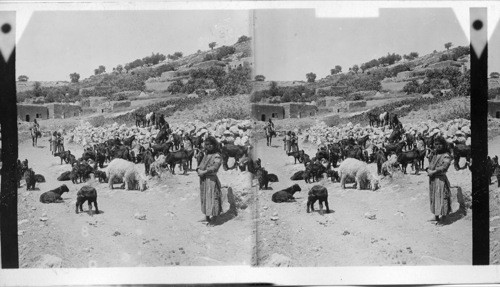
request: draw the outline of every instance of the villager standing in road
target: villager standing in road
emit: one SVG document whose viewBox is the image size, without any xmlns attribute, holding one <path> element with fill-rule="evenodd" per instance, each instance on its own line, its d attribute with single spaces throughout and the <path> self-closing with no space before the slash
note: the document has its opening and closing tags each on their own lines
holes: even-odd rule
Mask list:
<svg viewBox="0 0 500 287">
<path fill-rule="evenodd" d="M 435 138 L 434 143 L 436 153 L 431 157 L 427 171 L 429 178 L 430 211 L 435 215 L 435 220 L 438 222 L 443 220 L 451 211 L 451 198 L 450 183 L 446 175 L 446 173 L 451 163 L 452 159 L 448 151 L 446 140 L 443 137 L 439 136 Z"/>
<path fill-rule="evenodd" d="M 291 146 L 291 131 L 288 131 L 286 135 L 285 134 L 284 143 L 284 147 L 287 154 L 290 152 Z"/>
<path fill-rule="evenodd" d="M 292 152 L 298 151 L 299 150 L 298 143 L 298 138 L 295 133 L 296 132 L 292 132 L 291 135 L 291 148 Z"/>
<path fill-rule="evenodd" d="M 221 155 L 220 155 L 217 141 L 214 137 L 210 136 L 205 140 L 205 147 L 206 153 L 197 169 L 198 174 L 200 178 L 200 188 L 201 210 L 205 215 L 209 225 L 213 222 L 214 217 L 218 216 L 222 211 L 221 184 L 217 176 L 217 173 L 222 163 Z"/>
</svg>

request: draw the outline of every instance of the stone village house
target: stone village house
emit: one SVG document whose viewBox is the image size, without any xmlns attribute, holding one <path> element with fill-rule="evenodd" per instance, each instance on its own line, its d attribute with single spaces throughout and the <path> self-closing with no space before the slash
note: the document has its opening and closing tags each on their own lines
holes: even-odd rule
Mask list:
<svg viewBox="0 0 500 287">
<path fill-rule="evenodd" d="M 62 118 L 77 117 L 81 115 L 82 109 L 80 105 L 69 104 L 65 103 L 51 103 L 42 105 L 32 104 L 17 104 L 17 113 L 19 120 L 31 122 L 35 119 L 41 120 L 48 119 Z"/>
<path fill-rule="evenodd" d="M 288 103 L 272 104 L 255 103 L 251 105 L 251 114 L 253 118 L 262 121 L 267 121 L 269 118 L 274 119 L 297 118 L 301 118 L 311 116 L 315 116 L 318 110 L 316 105 L 309 104 L 303 103 L 292 102 Z"/>
</svg>

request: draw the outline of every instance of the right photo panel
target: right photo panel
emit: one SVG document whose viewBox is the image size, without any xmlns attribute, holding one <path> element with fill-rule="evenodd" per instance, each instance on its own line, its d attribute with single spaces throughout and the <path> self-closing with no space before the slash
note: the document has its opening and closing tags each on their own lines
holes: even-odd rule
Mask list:
<svg viewBox="0 0 500 287">
<path fill-rule="evenodd" d="M 488 44 L 488 122 L 487 126 L 488 130 L 488 158 L 489 164 L 487 170 L 490 172 L 489 177 L 489 200 L 490 220 L 489 225 L 490 229 L 490 264 L 497 265 L 500 263 L 500 168 L 498 160 L 500 153 L 500 58 L 498 53 L 500 45 L 500 29 L 498 29 L 498 22 L 496 24 Z"/>
<path fill-rule="evenodd" d="M 452 8 L 380 9 L 378 17 L 366 18 L 351 18 L 317 17 L 314 9 L 283 9 L 255 10 L 254 15 L 254 83 L 251 99 L 251 115 L 256 124 L 253 151 L 257 189 L 255 210 L 256 222 L 256 245 L 253 263 L 257 266 L 299 267 L 320 266 L 448 265 L 472 265 L 471 157 L 470 54 L 469 42 Z M 497 128 L 490 136 L 490 155 L 499 154 L 500 133 L 499 120 L 490 119 Z M 497 251 L 491 258 L 498 263 L 500 229 L 495 229 L 491 243 Z M 499 73 L 491 73 L 491 91 L 500 92 Z M 498 189 L 495 183 L 491 187 L 495 197 L 490 204 L 498 206 Z M 492 226 L 500 223 L 500 212 L 493 209 Z M 500 118 L 500 109 L 492 117 Z"/>
</svg>

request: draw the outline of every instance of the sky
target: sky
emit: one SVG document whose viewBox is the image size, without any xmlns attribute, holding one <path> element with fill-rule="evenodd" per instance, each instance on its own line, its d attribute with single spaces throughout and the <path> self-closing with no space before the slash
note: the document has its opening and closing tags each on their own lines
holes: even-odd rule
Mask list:
<svg viewBox="0 0 500 287">
<path fill-rule="evenodd" d="M 218 46 L 234 44 L 241 35 L 251 36 L 248 11 L 215 10 L 195 11 L 38 11 L 34 12 L 16 47 L 16 78 L 20 75 L 27 75 L 30 81 L 70 81 L 69 73 L 80 73 L 80 79 L 88 78 L 99 65 L 105 65 L 107 73 L 119 64 L 123 65 L 136 59 L 141 59 L 154 53 L 160 53 L 166 55 L 179 51 L 186 55 L 194 53 L 198 50 L 209 50 L 208 43 L 216 41 Z"/>
<path fill-rule="evenodd" d="M 306 80 L 306 74 L 312 72 L 316 74 L 318 80 L 330 74 L 330 70 L 337 65 L 341 66 L 344 73 L 348 68 L 392 53 L 403 55 L 412 52 L 417 52 L 421 55 L 429 54 L 435 50 L 440 51 L 445 50 L 444 43 L 452 42 L 453 47 L 470 45 L 452 9 L 444 8 L 428 9 L 424 8 L 380 9 L 379 17 L 367 18 L 317 18 L 313 9 L 292 10 L 260 10 L 255 12 L 255 64 L 256 74 L 262 74 L 269 80 L 283 81 L 288 80 Z M 494 33 L 495 41 L 491 41 L 489 46 L 490 64 L 490 70 L 500 71 L 499 59 L 494 52 L 500 44 L 500 32 L 497 28 Z"/>
<path fill-rule="evenodd" d="M 17 45 L 16 54 L 16 75 L 28 75 L 30 81 L 69 81 L 69 73 L 79 73 L 82 79 L 89 77 L 99 65 L 104 65 L 109 73 L 112 68 L 158 52 L 167 55 L 179 51 L 186 56 L 199 50 L 208 50 L 208 43 L 215 41 L 219 46 L 234 44 L 241 35 L 253 36 L 255 43 L 255 73 L 264 75 L 267 80 L 306 80 L 305 74 L 312 72 L 320 79 L 330 74 L 330 70 L 339 64 L 346 71 L 355 64 L 359 65 L 372 59 L 384 56 L 389 52 L 402 55 L 417 51 L 421 56 L 436 50 L 444 50 L 444 43 L 452 42 L 454 46 L 469 46 L 468 41 L 451 8 L 400 8 L 396 9 L 381 9 L 378 18 L 316 18 L 314 9 L 266 9 L 256 10 L 253 15 L 254 27 L 250 26 L 251 13 L 247 10 L 130 11 L 35 11 Z M 500 71 L 500 53 L 495 53 L 500 45 L 500 30 L 497 26 L 489 45 L 489 72 Z"/>
</svg>

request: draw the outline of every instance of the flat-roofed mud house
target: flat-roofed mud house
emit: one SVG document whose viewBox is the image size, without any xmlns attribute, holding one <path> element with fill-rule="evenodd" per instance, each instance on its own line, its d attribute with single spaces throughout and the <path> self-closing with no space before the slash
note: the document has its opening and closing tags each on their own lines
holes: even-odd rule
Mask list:
<svg viewBox="0 0 500 287">
<path fill-rule="evenodd" d="M 500 118 L 500 94 L 498 95 L 497 95 L 495 99 L 491 100 L 488 101 L 488 113 L 491 117 L 496 118 Z"/>
<path fill-rule="evenodd" d="M 54 119 L 58 118 L 56 119 L 75 117 L 80 116 L 82 110 L 81 106 L 77 105 L 60 103 L 51 103 L 44 105 L 48 108 L 49 114 L 49 118 Z"/>
<path fill-rule="evenodd" d="M 48 119 L 49 117 L 49 112 L 46 106 L 42 105 L 32 104 L 17 104 L 17 118 L 23 121 L 31 122 L 35 119 L 39 120 L 42 119 Z"/>
<path fill-rule="evenodd" d="M 258 103 L 256 104 L 252 104 L 251 109 L 251 113 L 253 118 L 263 121 L 267 121 L 269 118 L 274 119 L 299 118 L 311 116 L 315 116 L 318 110 L 317 106 L 309 104 L 301 103 L 292 103 L 270 104 L 262 104 Z"/>
</svg>

